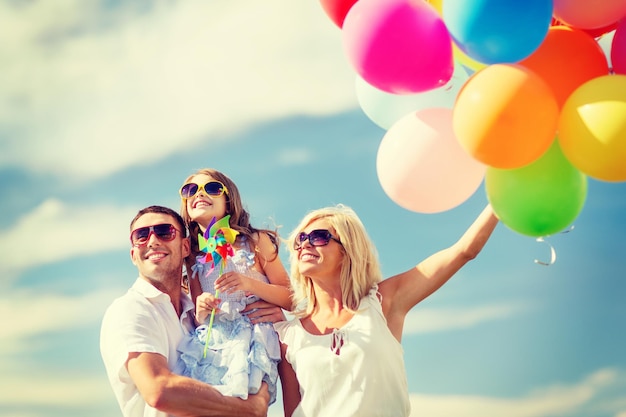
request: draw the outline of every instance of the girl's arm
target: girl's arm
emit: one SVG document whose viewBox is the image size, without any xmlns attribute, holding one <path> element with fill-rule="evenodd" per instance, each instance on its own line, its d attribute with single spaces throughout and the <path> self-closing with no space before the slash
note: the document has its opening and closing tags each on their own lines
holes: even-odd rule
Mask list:
<svg viewBox="0 0 626 417">
<path fill-rule="evenodd" d="M 258 252 L 256 257 L 260 272 L 267 276 L 269 283 L 265 283 L 261 281 L 250 278 L 235 272 L 228 272 L 219 277 L 216 281 L 215 288 L 221 292 L 230 292 L 240 290 L 251 293 L 266 301 L 279 306 L 286 310 L 291 310 L 292 306 L 291 297 L 292 293 L 290 287 L 289 277 L 277 253 L 274 245 L 266 233 L 259 233 L 258 237 L 257 248 Z"/>
<path fill-rule="evenodd" d="M 487 206 L 459 240 L 451 246 L 432 255 L 410 270 L 387 279 L 379 284 L 379 291 L 383 297 L 383 310 L 388 322 L 388 326 L 396 338 L 400 341 L 404 319 L 409 310 L 421 301 L 433 293 L 449 280 L 455 273 L 469 261 L 475 258 L 483 248 L 496 226 L 498 221 L 490 205 Z"/>
</svg>

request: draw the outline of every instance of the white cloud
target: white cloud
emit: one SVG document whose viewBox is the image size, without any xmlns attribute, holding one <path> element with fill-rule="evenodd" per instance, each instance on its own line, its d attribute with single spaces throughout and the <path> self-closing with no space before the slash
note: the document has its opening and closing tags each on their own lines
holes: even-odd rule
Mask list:
<svg viewBox="0 0 626 417">
<path fill-rule="evenodd" d="M 122 295 L 125 289 L 109 289 L 78 296 L 73 296 L 41 293 L 30 290 L 11 290 L 10 295 L 0 298 L 0 316 L 4 317 L 3 324 L 0 328 L 0 340 L 4 340 L 0 347 L 0 357 L 7 357 L 11 354 L 19 351 L 23 352 L 34 347 L 25 343 L 25 339 L 36 340 L 38 335 L 78 328 L 88 325 L 98 326 L 106 307 L 118 296 Z M 9 364 L 0 362 L 0 369 L 13 366 L 11 360 Z M 10 319 L 20 313 L 19 319 Z M 29 314 L 23 314 L 26 310 Z"/>
<path fill-rule="evenodd" d="M 132 11 L 133 5 L 122 2 L 107 10 L 96 9 L 101 2 L 66 0 L 62 2 L 1 3 L 0 14 L 4 16 L 0 37 L 5 40 L 0 48 L 0 72 L 3 76 L 0 92 L 0 120 L 6 139 L 0 147 L 0 166 L 17 165 L 30 169 L 58 174 L 79 173 L 85 178 L 104 175 L 142 161 L 159 159 L 173 152 L 189 149 L 201 137 L 218 137 L 225 132 L 244 128 L 255 122 L 299 114 L 327 114 L 357 106 L 353 86 L 354 74 L 343 54 L 340 30 L 333 25 L 316 2 L 286 2 L 281 0 L 224 2 L 187 1 L 183 2 L 160 2 L 141 11 Z"/>
<path fill-rule="evenodd" d="M 279 150 L 276 159 L 279 164 L 286 166 L 303 164 L 313 160 L 316 156 L 310 149 L 302 148 L 290 148 L 288 149 L 283 149 Z"/>
<path fill-rule="evenodd" d="M 0 404 L 7 406 L 13 405 L 22 406 L 61 406 L 74 407 L 109 402 L 113 395 L 105 375 L 103 376 L 50 375 L 43 372 L 38 376 L 10 375 L 4 375 L 0 382 Z"/>
<path fill-rule="evenodd" d="M 470 328 L 485 322 L 497 320 L 502 320 L 526 310 L 529 307 L 518 303 L 508 303 L 504 304 L 499 304 L 485 305 L 471 308 L 421 309 L 413 309 L 406 317 L 403 334 L 422 333 L 453 330 L 453 329 Z"/>
<path fill-rule="evenodd" d="M 604 397 L 607 392 L 623 392 L 626 387 L 626 375 L 620 374 L 617 370 L 607 369 L 600 369 L 580 382 L 572 385 L 561 385 L 538 388 L 528 395 L 517 398 L 500 398 L 477 396 L 445 395 L 429 395 L 411 394 L 412 416 L 445 417 L 475 417 L 496 416 L 519 417 L 547 417 L 559 415 L 598 415 L 596 411 L 601 408 L 606 412 L 605 404 L 611 400 Z M 625 410 L 616 408 L 611 411 L 619 417 Z M 587 410 L 586 414 L 581 412 L 582 407 Z"/>
<path fill-rule="evenodd" d="M 24 215 L 11 228 L 0 233 L 0 251 L 3 255 L 3 261 L 0 267 L 0 272 L 5 279 L 13 277 L 22 269 L 74 257 L 80 255 L 93 254 L 98 252 L 129 247 L 129 243 L 125 238 L 128 234 L 130 221 L 137 212 L 136 208 L 108 206 L 79 206 L 66 204 L 54 199 L 45 201 L 31 212 Z"/>
</svg>

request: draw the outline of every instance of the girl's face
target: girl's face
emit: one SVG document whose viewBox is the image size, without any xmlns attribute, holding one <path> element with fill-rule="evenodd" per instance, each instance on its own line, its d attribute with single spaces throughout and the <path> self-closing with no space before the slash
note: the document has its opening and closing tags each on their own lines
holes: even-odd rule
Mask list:
<svg viewBox="0 0 626 417">
<path fill-rule="evenodd" d="M 315 246 L 307 239 L 300 243 L 300 249 L 298 249 L 298 264 L 300 273 L 313 279 L 318 278 L 329 277 L 334 279 L 339 277 L 341 269 L 341 265 L 344 255 L 341 243 L 340 243 L 330 237 L 327 244 L 321 245 L 324 241 L 318 241 L 313 238 L 314 242 L 320 246 Z M 336 232 L 325 219 L 319 219 L 310 223 L 302 232 L 308 234 L 315 230 L 328 230 L 333 237 L 337 238 Z"/>
<path fill-rule="evenodd" d="M 222 218 L 226 215 L 226 193 L 219 196 L 211 196 L 207 194 L 203 187 L 206 183 L 217 180 L 210 176 L 205 174 L 194 175 L 188 183 L 193 183 L 198 184 L 199 188 L 196 194 L 186 200 L 186 207 L 190 218 L 198 223 L 202 231 L 205 231 L 211 220 L 215 217 L 216 221 Z"/>
</svg>

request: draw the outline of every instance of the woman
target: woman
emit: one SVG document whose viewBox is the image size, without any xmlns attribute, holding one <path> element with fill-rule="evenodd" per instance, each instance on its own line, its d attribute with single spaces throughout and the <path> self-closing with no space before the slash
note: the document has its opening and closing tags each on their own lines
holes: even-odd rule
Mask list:
<svg viewBox="0 0 626 417">
<path fill-rule="evenodd" d="M 291 278 L 294 289 L 295 320 L 275 323 L 281 342 L 280 370 L 285 416 L 394 416 L 409 416 L 410 407 L 401 343 L 404 320 L 409 310 L 438 289 L 464 265 L 481 251 L 498 222 L 490 206 L 486 207 L 472 225 L 455 244 L 429 257 L 410 270 L 383 280 L 375 248 L 359 218 L 351 208 L 340 205 L 313 211 L 306 216 L 290 236 Z"/>
</svg>

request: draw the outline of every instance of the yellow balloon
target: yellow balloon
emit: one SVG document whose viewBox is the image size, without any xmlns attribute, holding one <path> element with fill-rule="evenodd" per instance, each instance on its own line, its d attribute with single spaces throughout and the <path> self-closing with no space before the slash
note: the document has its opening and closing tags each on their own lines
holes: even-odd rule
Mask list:
<svg viewBox="0 0 626 417">
<path fill-rule="evenodd" d="M 426 0 L 427 3 L 429 3 L 436 9 L 440 16 L 442 15 L 442 10 L 443 0 Z"/>
<path fill-rule="evenodd" d="M 582 172 L 595 179 L 612 182 L 626 181 L 626 75 L 605 75 L 590 80 L 578 87 L 567 99 L 560 113 L 558 127 L 558 139 L 563 152 L 570 162 Z"/>
</svg>

